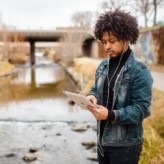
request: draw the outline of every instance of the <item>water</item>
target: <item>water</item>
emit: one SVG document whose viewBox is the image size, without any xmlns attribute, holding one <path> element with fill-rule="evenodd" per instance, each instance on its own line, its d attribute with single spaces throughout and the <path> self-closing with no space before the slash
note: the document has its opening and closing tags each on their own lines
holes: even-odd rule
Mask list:
<svg viewBox="0 0 164 164">
<path fill-rule="evenodd" d="M 93 130 L 95 126 L 95 120 L 91 114 L 91 113 L 76 106 L 69 106 L 68 102 L 65 96 L 63 95 L 62 90 L 67 90 L 77 92 L 77 88 L 73 82 L 65 72 L 61 66 L 43 58 L 42 56 L 38 56 L 37 61 L 35 66 L 31 68 L 28 62 L 25 66 L 19 66 L 16 75 L 5 77 L 0 79 L 0 152 L 0 164 L 26 164 L 23 158 L 29 151 L 30 147 L 37 147 L 38 151 L 33 154 L 38 159 L 31 163 L 38 164 L 61 164 L 65 163 L 72 164 L 94 164 L 95 162 L 87 159 L 88 153 L 92 153 L 92 150 L 87 150 L 82 146 L 82 142 L 86 140 L 96 140 L 96 132 Z M 88 125 L 88 129 L 82 133 L 72 131 L 71 128 L 78 123 L 87 123 Z"/>
<path fill-rule="evenodd" d="M 65 72 L 61 66 L 52 62 L 52 61 L 48 60 L 41 56 L 38 56 L 36 62 L 35 66 L 30 67 L 29 63 L 23 66 L 18 67 L 17 75 L 3 78 L 2 77 L 0 83 L 1 87 L 0 98 L 0 120 L 5 121 L 37 121 L 35 122 L 42 121 L 80 121 L 78 120 L 84 121 L 93 120 L 93 118 L 88 111 L 83 110 L 79 107 L 75 105 L 71 107 L 62 92 L 63 90 L 67 90 L 75 92 L 79 92 L 77 88 L 73 82 Z M 79 119 L 78 115 L 82 116 Z"/>
</svg>

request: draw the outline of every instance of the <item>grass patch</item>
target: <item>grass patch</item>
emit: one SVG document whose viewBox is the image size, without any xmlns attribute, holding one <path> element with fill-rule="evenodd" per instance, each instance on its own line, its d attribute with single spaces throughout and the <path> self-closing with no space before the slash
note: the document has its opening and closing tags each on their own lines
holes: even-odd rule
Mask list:
<svg viewBox="0 0 164 164">
<path fill-rule="evenodd" d="M 156 130 L 163 140 L 164 140 L 164 116 L 157 118 L 152 122 L 152 127 Z"/>
<path fill-rule="evenodd" d="M 152 111 L 152 113 L 151 117 L 150 117 L 144 121 L 144 141 L 143 150 L 141 155 L 140 164 L 164 164 L 164 111 L 164 92 L 160 91 L 156 89 L 153 89 Z"/>
<path fill-rule="evenodd" d="M 155 129 L 151 127 L 151 123 L 150 125 L 148 120 L 146 124 L 144 124 L 144 141 L 143 148 L 140 159 L 140 164 L 163 164 L 164 162 L 164 144 L 163 140 L 158 134 Z"/>
</svg>

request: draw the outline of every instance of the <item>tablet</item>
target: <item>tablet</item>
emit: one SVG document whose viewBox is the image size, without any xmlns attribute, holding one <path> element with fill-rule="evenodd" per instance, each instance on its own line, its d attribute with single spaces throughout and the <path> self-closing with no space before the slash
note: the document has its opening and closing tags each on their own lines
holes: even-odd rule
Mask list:
<svg viewBox="0 0 164 164">
<path fill-rule="evenodd" d="M 90 106 L 96 107 L 96 105 L 90 102 L 84 95 L 70 92 L 67 91 L 63 91 L 63 92 L 69 99 L 70 100 L 74 102 L 79 106 L 84 109 L 88 109 L 85 107 Z"/>
</svg>

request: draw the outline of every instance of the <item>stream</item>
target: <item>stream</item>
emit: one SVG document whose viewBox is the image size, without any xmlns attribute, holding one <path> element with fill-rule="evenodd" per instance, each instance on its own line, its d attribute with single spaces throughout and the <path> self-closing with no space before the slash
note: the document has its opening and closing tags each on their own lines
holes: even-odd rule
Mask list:
<svg viewBox="0 0 164 164">
<path fill-rule="evenodd" d="M 79 92 L 76 86 L 60 65 L 53 62 L 41 56 L 37 56 L 35 66 L 31 67 L 29 63 L 21 66 L 17 66 L 17 71 L 15 74 L 1 78 L 0 83 L 0 142 L 0 164 L 23 164 L 28 162 L 23 159 L 28 154 L 32 155 L 37 158 L 30 163 L 35 164 L 61 164 L 65 163 L 72 164 L 91 164 L 96 162 L 87 159 L 88 154 L 96 153 L 91 150 L 87 150 L 82 144 L 83 141 L 88 140 L 96 140 L 95 124 L 95 120 L 89 112 L 75 105 L 71 106 L 66 98 L 61 91 L 66 90 L 74 92 Z M 71 129 L 77 125 L 79 125 L 85 129 L 80 132 L 74 131 Z M 29 151 L 31 147 L 36 147 L 38 152 L 29 154 L 31 153 Z"/>
</svg>

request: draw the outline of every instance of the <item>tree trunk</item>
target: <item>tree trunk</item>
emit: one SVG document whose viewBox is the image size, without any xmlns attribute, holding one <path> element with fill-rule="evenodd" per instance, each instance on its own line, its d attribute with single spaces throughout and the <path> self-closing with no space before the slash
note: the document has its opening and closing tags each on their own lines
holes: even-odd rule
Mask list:
<svg viewBox="0 0 164 164">
<path fill-rule="evenodd" d="M 155 26 L 156 25 L 156 21 L 157 11 L 157 1 L 155 0 L 153 0 L 154 10 L 154 14 L 153 25 Z"/>
<path fill-rule="evenodd" d="M 146 14 L 144 15 L 145 19 L 145 27 L 147 27 L 147 24 L 148 20 Z"/>
</svg>

